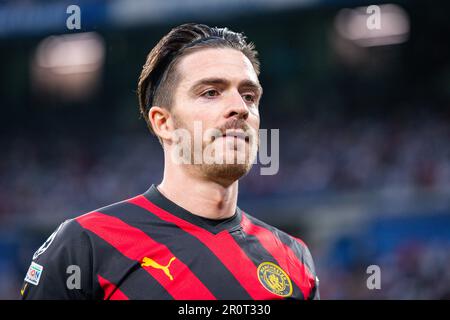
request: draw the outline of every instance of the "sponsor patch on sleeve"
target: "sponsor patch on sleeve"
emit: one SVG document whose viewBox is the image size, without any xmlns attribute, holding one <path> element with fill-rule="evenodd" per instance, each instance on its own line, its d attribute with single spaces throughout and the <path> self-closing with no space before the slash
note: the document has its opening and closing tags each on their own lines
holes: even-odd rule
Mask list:
<svg viewBox="0 0 450 320">
<path fill-rule="evenodd" d="M 32 262 L 29 268 L 25 278 L 24 280 L 27 282 L 37 286 L 38 284 L 43 271 L 43 266 L 40 265 L 34 262 Z"/>
</svg>

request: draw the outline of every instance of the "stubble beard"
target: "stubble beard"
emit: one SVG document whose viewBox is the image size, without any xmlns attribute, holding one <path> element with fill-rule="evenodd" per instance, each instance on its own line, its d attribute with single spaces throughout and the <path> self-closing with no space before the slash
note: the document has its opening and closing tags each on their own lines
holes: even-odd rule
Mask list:
<svg viewBox="0 0 450 320">
<path fill-rule="evenodd" d="M 243 152 L 238 150 L 237 145 L 237 141 L 234 141 L 234 153 L 228 146 L 226 147 L 222 146 L 224 151 L 223 156 L 222 163 L 205 163 L 205 161 L 201 161 L 201 163 L 193 163 L 187 164 L 190 168 L 198 173 L 204 178 L 208 180 L 214 181 L 222 185 L 229 185 L 246 175 L 252 167 L 256 154 L 253 154 L 252 149 L 253 144 L 259 145 L 259 139 L 258 134 L 254 134 L 246 144 L 245 142 L 245 161 L 238 161 L 238 152 Z M 189 131 L 192 137 L 190 149 L 191 150 L 190 159 L 195 159 L 196 153 L 201 151 L 194 149 L 194 134 L 190 128 L 181 120 L 174 116 L 174 122 L 176 129 L 184 129 Z M 250 127 L 242 120 L 235 123 L 237 128 L 247 131 Z M 210 141 L 206 141 L 202 138 L 202 151 L 211 144 L 218 142 Z M 232 161 L 225 160 L 226 152 L 232 152 L 233 154 Z M 196 157 L 203 157 L 202 153 Z M 227 142 L 223 141 L 221 142 L 225 144 Z M 215 156 L 214 152 L 211 156 Z"/>
</svg>

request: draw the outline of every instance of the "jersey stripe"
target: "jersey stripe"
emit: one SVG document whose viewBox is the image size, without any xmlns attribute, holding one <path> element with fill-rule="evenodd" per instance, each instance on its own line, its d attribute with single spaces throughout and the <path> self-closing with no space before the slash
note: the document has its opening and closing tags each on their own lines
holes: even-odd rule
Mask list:
<svg viewBox="0 0 450 320">
<path fill-rule="evenodd" d="M 93 212 L 76 218 L 80 225 L 94 233 L 113 246 L 124 255 L 129 258 L 137 261 L 142 262 L 144 257 L 149 258 L 143 268 L 159 282 L 168 292 L 174 299 L 207 300 L 214 300 L 215 298 L 212 294 L 184 263 L 177 259 L 174 255 L 166 246 L 155 241 L 139 229 L 129 226 L 120 219 L 103 214 L 99 212 Z"/>
<path fill-rule="evenodd" d="M 295 283 L 301 290 L 305 298 L 309 297 L 314 285 L 314 277 L 301 261 L 299 261 L 292 249 L 284 244 L 274 233 L 267 229 L 252 223 L 243 211 L 241 225 L 245 233 L 255 236 L 261 244 L 275 259 L 280 267 L 287 272 Z"/>
<path fill-rule="evenodd" d="M 127 296 L 115 285 L 101 276 L 97 275 L 98 280 L 100 285 L 104 291 L 104 300 L 129 300 Z"/>
<path fill-rule="evenodd" d="M 248 300 L 252 298 L 236 279 L 216 256 L 203 243 L 193 236 L 172 223 L 161 220 L 158 216 L 151 214 L 144 208 L 126 202 L 122 202 L 113 206 L 99 209 L 102 213 L 118 218 L 131 226 L 138 228 L 144 232 L 154 240 L 165 245 L 182 261 L 189 266 L 191 270 L 211 292 L 217 299 L 236 300 Z M 159 297 L 157 293 L 148 295 Z"/>
<path fill-rule="evenodd" d="M 253 299 L 257 300 L 280 299 L 281 297 L 265 289 L 259 282 L 257 275 L 257 269 L 255 265 L 229 233 L 227 229 L 215 235 L 206 230 L 175 216 L 154 204 L 142 195 L 141 195 L 128 200 L 131 203 L 141 207 L 149 211 L 157 216 L 161 219 L 172 223 L 176 225 L 180 228 L 194 236 L 207 246 L 221 261 L 239 282 L 244 289 L 248 292 Z"/>
<path fill-rule="evenodd" d="M 311 254 L 307 248 L 307 245 L 300 239 L 293 236 L 291 236 L 295 243 L 300 248 L 303 255 L 304 263 L 305 265 L 312 275 L 315 275 L 315 272 L 311 271 L 316 269 L 312 266 L 314 265 Z M 280 237 L 281 241 L 286 244 L 287 240 L 286 236 L 282 236 L 284 237 Z"/>
<path fill-rule="evenodd" d="M 125 256 L 109 243 L 105 241 L 93 232 L 85 229 L 77 223 L 80 229 L 87 233 L 95 250 L 94 260 L 99 262 L 98 266 L 94 267 L 97 273 L 104 278 L 117 285 L 120 289 L 130 300 L 141 299 L 150 299 L 173 300 L 173 298 L 162 285 L 143 268 L 141 267 L 140 263 Z M 94 290 L 95 294 L 94 298 L 99 299 L 103 299 L 103 292 L 94 284 Z"/>
</svg>

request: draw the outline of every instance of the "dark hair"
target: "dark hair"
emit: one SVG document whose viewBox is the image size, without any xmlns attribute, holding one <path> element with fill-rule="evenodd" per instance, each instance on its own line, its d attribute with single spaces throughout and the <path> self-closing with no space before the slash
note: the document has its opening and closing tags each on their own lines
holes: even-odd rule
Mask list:
<svg viewBox="0 0 450 320">
<path fill-rule="evenodd" d="M 175 70 L 176 63 L 180 57 L 189 53 L 205 48 L 232 48 L 240 51 L 249 59 L 253 66 L 258 76 L 259 74 L 259 62 L 255 48 L 253 43 L 247 43 L 246 38 L 243 34 L 234 32 L 226 28 L 210 27 L 203 24 L 191 23 L 187 23 L 174 28 L 158 42 L 148 55 L 139 78 L 137 93 L 139 100 L 140 113 L 144 117 L 151 132 L 154 133 L 148 117 L 148 113 L 151 106 L 156 105 L 170 109 L 172 102 L 172 94 L 176 84 L 177 78 Z"/>
</svg>

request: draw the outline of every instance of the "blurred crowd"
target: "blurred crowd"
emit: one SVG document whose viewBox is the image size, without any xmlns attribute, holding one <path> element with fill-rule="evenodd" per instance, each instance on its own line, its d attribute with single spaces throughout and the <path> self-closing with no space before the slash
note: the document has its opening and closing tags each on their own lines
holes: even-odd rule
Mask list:
<svg viewBox="0 0 450 320">
<path fill-rule="evenodd" d="M 408 120 L 398 121 L 393 120 L 385 121 L 371 119 L 363 120 L 348 120 L 328 123 L 323 121 L 298 123 L 296 128 L 280 129 L 280 174 L 261 178 L 257 176 L 259 171 L 253 171 L 251 181 L 242 181 L 246 191 L 253 194 L 266 193 L 330 192 L 360 190 L 390 190 L 394 188 L 438 190 L 450 190 L 450 121 L 445 119 L 412 117 Z M 263 179 L 272 183 L 259 183 Z"/>
<path fill-rule="evenodd" d="M 450 299 L 450 271 L 448 267 L 450 262 L 450 241 L 420 241 L 416 239 L 407 241 L 402 244 L 375 257 L 369 258 L 363 258 L 360 254 L 354 253 L 350 262 L 345 264 L 336 264 L 332 256 L 326 258 L 318 267 L 320 278 L 322 297 L 329 299 L 414 299 L 422 300 L 431 299 Z M 369 286 L 375 284 L 372 270 L 368 272 L 367 267 L 373 265 L 379 266 L 380 284 L 379 289 Z"/>
</svg>

